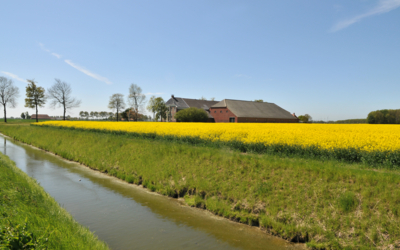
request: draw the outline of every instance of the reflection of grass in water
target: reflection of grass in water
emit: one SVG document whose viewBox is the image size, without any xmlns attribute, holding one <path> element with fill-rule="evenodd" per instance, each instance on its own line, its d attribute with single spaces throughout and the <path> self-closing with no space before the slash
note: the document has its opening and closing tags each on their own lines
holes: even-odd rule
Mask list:
<svg viewBox="0 0 400 250">
<path fill-rule="evenodd" d="M 105 243 L 100 241 L 87 229 L 78 224 L 64 209 L 59 206 L 55 200 L 51 197 L 32 179 L 16 167 L 14 163 L 5 156 L 0 153 L 0 249 L 108 249 Z"/>
<path fill-rule="evenodd" d="M 146 139 L 132 138 L 122 135 L 117 135 L 50 128 L 0 125 L 0 131 L 17 139 L 50 151 L 68 159 L 76 161 L 129 182 L 141 185 L 159 193 L 173 197 L 185 197 L 186 203 L 192 206 L 204 208 L 218 215 L 240 222 L 264 228 L 271 233 L 293 241 L 307 240 L 309 246 L 316 248 L 338 249 L 347 247 L 356 248 L 372 248 L 377 247 L 388 248 L 400 239 L 400 231 L 397 227 L 400 223 L 400 192 L 399 188 L 400 178 L 399 171 L 380 170 L 372 171 L 364 165 L 348 164 L 336 161 L 323 161 L 298 158 L 284 158 L 268 155 L 244 154 L 224 148 L 197 147 L 180 143 Z"/>
</svg>

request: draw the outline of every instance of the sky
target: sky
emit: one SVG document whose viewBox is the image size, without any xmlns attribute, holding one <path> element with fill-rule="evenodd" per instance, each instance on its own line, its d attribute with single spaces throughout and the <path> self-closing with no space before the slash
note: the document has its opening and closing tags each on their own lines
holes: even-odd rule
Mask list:
<svg viewBox="0 0 400 250">
<path fill-rule="evenodd" d="M 380 109 L 400 109 L 400 0 L 272 1 L 263 0 L 243 1 L 194 0 L 144 1 L 100 0 L 90 1 L 0 0 L 2 12 L 0 16 L 0 76 L 11 78 L 20 89 L 17 108 L 7 108 L 8 116 L 19 117 L 21 113 L 27 111 L 31 114 L 35 110 L 24 107 L 26 79 L 34 79 L 38 85 L 48 89 L 54 84 L 56 78 L 71 84 L 73 96 L 82 101 L 81 107 L 69 111 L 71 116 L 78 116 L 80 111 L 109 111 L 108 104 L 111 95 L 117 92 L 127 96 L 129 87 L 133 83 L 139 85 L 149 100 L 151 95 L 161 96 L 166 102 L 173 93 L 177 97 L 249 100 L 262 99 L 276 104 L 292 113 L 299 115 L 310 114 L 314 120 L 334 120 L 358 118 L 366 118 L 369 112 Z M 62 115 L 62 108 L 51 109 L 48 104 L 39 110 L 39 114 Z"/>
</svg>

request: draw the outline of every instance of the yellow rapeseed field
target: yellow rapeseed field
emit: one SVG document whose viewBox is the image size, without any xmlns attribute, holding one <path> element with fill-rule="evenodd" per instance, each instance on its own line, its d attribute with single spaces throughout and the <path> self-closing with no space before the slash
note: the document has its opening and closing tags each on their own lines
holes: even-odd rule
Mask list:
<svg viewBox="0 0 400 250">
<path fill-rule="evenodd" d="M 265 145 L 280 144 L 302 146 L 302 147 L 315 146 L 321 149 L 325 149 L 330 150 L 336 148 L 345 149 L 352 148 L 367 152 L 380 151 L 396 151 L 400 150 L 400 126 L 396 125 L 345 124 L 289 124 L 267 123 L 258 124 L 244 123 L 176 123 L 154 122 L 106 122 L 84 121 L 48 121 L 39 123 L 38 125 L 52 126 L 71 127 L 83 129 L 130 132 L 137 133 L 152 133 L 161 136 L 196 137 L 206 140 L 227 142 L 236 140 L 245 143 L 261 143 Z"/>
</svg>

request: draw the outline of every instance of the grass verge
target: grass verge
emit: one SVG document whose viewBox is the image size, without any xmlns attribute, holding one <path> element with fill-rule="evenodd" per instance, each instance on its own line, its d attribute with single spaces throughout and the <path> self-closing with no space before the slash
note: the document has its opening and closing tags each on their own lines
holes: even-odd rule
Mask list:
<svg viewBox="0 0 400 250">
<path fill-rule="evenodd" d="M 263 228 L 273 234 L 294 242 L 307 242 L 307 246 L 314 249 L 354 249 L 389 248 L 400 247 L 400 178 L 399 171 L 365 169 L 366 165 L 345 163 L 332 160 L 321 161 L 297 157 L 287 158 L 269 155 L 245 154 L 225 148 L 200 147 L 179 143 L 156 140 L 135 138 L 125 135 L 32 126 L 14 126 L 0 125 L 0 131 L 18 140 L 52 152 L 67 159 L 79 162 L 85 165 L 131 183 L 141 185 L 153 191 L 173 197 L 184 197 L 188 205 L 206 209 L 216 214 L 232 220 Z"/>
<path fill-rule="evenodd" d="M 79 224 L 62 208 L 57 203 L 54 199 L 47 194 L 39 184 L 16 167 L 14 163 L 6 156 L 0 153 L 0 249 L 109 249 L 105 243 L 98 240 L 96 236 Z"/>
</svg>

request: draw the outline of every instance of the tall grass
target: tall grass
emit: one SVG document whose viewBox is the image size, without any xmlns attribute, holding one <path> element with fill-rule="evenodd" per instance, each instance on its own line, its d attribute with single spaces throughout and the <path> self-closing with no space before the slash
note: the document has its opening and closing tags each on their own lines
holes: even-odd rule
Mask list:
<svg viewBox="0 0 400 250">
<path fill-rule="evenodd" d="M 87 229 L 78 224 L 64 209 L 37 184 L 35 180 L 29 177 L 19 169 L 15 165 L 8 157 L 0 154 L 0 249 L 108 249 L 107 245 L 99 240 Z"/>
<path fill-rule="evenodd" d="M 386 248 L 400 246 L 400 171 L 366 169 L 366 165 L 345 163 L 339 161 L 306 159 L 299 157 L 286 158 L 274 155 L 260 155 L 236 151 L 223 147 L 199 147 L 187 144 L 149 139 L 134 138 L 126 135 L 107 134 L 103 133 L 31 126 L 0 126 L 1 132 L 21 141 L 55 153 L 67 159 L 79 162 L 92 168 L 117 177 L 131 183 L 137 184 L 164 195 L 184 198 L 189 205 L 206 209 L 216 214 L 232 220 L 263 228 L 270 233 L 292 241 L 306 241 L 308 246 L 315 249 L 357 249 Z"/>
</svg>

